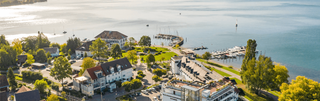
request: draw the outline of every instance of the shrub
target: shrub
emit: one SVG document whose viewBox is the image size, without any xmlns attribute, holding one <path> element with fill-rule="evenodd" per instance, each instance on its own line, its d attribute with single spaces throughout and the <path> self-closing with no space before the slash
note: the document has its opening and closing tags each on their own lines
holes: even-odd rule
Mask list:
<svg viewBox="0 0 320 101">
<path fill-rule="evenodd" d="M 59 90 L 59 85 L 53 83 L 51 86 L 51 88 L 57 91 Z"/>
<path fill-rule="evenodd" d="M 26 71 L 22 71 L 22 75 L 23 79 L 26 79 L 34 81 L 43 79 L 43 77 L 41 73 L 39 72 Z"/>
<path fill-rule="evenodd" d="M 233 69 L 233 66 L 229 66 L 229 68 Z"/>
<path fill-rule="evenodd" d="M 127 51 L 123 50 L 120 52 L 124 53 Z"/>
<path fill-rule="evenodd" d="M 42 78 L 49 84 L 47 85 L 51 85 L 53 82 L 51 80 L 47 79 L 47 77 Z"/>
</svg>

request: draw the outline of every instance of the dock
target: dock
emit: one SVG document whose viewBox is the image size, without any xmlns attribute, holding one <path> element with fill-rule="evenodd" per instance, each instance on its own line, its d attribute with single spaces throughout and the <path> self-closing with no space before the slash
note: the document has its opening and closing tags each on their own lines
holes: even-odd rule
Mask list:
<svg viewBox="0 0 320 101">
<path fill-rule="evenodd" d="M 170 40 L 173 42 L 168 45 L 170 46 L 174 46 L 179 45 L 179 46 L 183 45 L 184 41 L 184 39 L 182 37 L 174 35 L 164 34 L 160 34 L 160 33 L 155 36 L 153 37 L 159 39 L 165 39 Z"/>
</svg>

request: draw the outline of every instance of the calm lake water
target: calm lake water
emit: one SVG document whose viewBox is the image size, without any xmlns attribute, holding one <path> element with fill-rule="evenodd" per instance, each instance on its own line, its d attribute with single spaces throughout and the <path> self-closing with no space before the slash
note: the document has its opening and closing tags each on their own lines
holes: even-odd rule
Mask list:
<svg viewBox="0 0 320 101">
<path fill-rule="evenodd" d="M 207 51 L 219 50 L 241 45 L 246 45 L 247 39 L 253 39 L 257 40 L 258 45 L 257 49 L 267 56 L 272 57 L 272 60 L 287 66 L 291 79 L 298 75 L 302 75 L 315 80 L 320 81 L 320 8 L 320 0 L 310 0 L 306 1 L 294 0 L 289 1 L 287 0 L 226 0 L 223 1 L 219 0 L 48 0 L 48 2 L 6 7 L 0 7 L 0 34 L 5 34 L 8 40 L 11 41 L 15 38 L 19 38 L 31 35 L 36 35 L 37 31 L 43 31 L 53 42 L 64 43 L 74 33 L 76 37 L 93 39 L 98 34 L 105 30 L 114 30 L 119 31 L 129 36 L 138 39 L 143 35 L 147 35 L 152 36 L 158 33 L 173 34 L 184 37 L 186 41 L 183 47 L 191 48 L 205 46 L 210 49 L 202 51 L 196 51 L 201 54 Z M 241 63 L 240 60 L 226 64 L 240 67 Z M 160 40 L 153 40 L 152 44 L 159 44 L 162 42 L 168 43 L 168 41 Z M 235 28 L 236 19 L 238 19 L 239 28 Z M 64 30 L 68 32 L 67 34 L 61 34 Z M 145 26 L 149 23 L 149 27 Z"/>
</svg>

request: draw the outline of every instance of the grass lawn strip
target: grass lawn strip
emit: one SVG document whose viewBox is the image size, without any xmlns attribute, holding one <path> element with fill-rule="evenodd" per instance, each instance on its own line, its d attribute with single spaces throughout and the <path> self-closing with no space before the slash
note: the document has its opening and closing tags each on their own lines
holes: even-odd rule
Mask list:
<svg viewBox="0 0 320 101">
<path fill-rule="evenodd" d="M 206 60 L 200 59 L 195 59 L 201 62 L 203 62 L 214 66 L 219 67 L 223 69 L 227 70 L 235 74 L 240 75 L 240 72 L 237 71 L 233 69 L 223 66 L 222 66 L 218 64 L 216 64 L 212 62 L 207 62 Z"/>
<path fill-rule="evenodd" d="M 206 68 L 212 71 L 212 70 L 216 72 L 222 76 L 226 76 L 227 77 L 232 76 L 226 73 L 221 71 L 209 66 L 205 66 Z"/>
</svg>

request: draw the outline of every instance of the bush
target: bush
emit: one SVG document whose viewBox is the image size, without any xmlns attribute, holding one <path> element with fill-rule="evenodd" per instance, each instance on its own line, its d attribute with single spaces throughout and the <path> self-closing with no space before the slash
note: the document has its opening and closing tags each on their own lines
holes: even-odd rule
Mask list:
<svg viewBox="0 0 320 101">
<path fill-rule="evenodd" d="M 18 84 L 17 88 L 21 88 L 23 84 L 22 83 L 18 83 Z"/>
<path fill-rule="evenodd" d="M 25 63 L 24 62 L 23 67 L 27 67 L 31 65 L 27 63 Z"/>
<path fill-rule="evenodd" d="M 233 69 L 233 66 L 229 66 L 229 68 Z"/>
<path fill-rule="evenodd" d="M 59 85 L 53 83 L 51 86 L 51 88 L 57 91 L 59 91 Z"/>
<path fill-rule="evenodd" d="M 137 68 L 133 68 L 134 72 L 136 69 Z"/>
<path fill-rule="evenodd" d="M 23 79 L 26 79 L 34 81 L 43 79 L 43 77 L 41 73 L 39 72 L 26 71 L 22 71 L 22 75 Z"/>
<path fill-rule="evenodd" d="M 51 85 L 53 82 L 51 80 L 47 79 L 47 77 L 42 78 L 49 84 L 47 85 Z"/>
<path fill-rule="evenodd" d="M 127 51 L 123 50 L 120 52 L 124 53 Z"/>
</svg>

